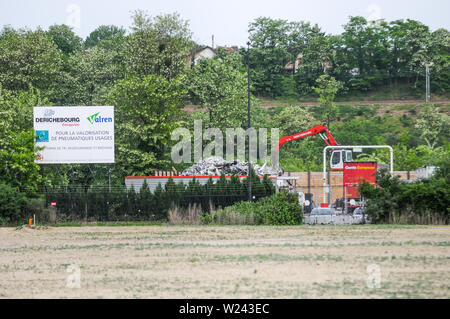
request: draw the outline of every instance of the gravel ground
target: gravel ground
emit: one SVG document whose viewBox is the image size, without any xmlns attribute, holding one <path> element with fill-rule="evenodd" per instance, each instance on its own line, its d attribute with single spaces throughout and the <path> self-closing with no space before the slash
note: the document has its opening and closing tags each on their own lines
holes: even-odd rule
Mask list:
<svg viewBox="0 0 450 319">
<path fill-rule="evenodd" d="M 0 228 L 0 298 L 7 298 L 450 298 L 450 226 L 394 226 L 356 225 L 351 226 L 300 226 L 296 227 L 242 226 L 152 226 L 130 227 L 76 227 Z M 80 275 L 80 288 L 76 288 L 77 268 Z"/>
</svg>

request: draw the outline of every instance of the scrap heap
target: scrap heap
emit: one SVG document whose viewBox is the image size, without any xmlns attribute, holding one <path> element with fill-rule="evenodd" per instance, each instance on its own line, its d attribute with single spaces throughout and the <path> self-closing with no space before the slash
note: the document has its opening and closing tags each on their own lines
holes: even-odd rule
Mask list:
<svg viewBox="0 0 450 319">
<path fill-rule="evenodd" d="M 221 157 L 217 156 L 213 156 L 208 158 L 207 158 L 188 168 L 181 173 L 181 176 L 198 176 L 221 175 L 222 173 L 226 175 L 230 175 L 234 174 L 239 175 L 248 175 L 248 168 L 249 164 L 246 162 L 242 162 L 238 160 L 231 161 L 227 161 Z M 258 176 L 263 176 L 266 174 L 270 176 L 281 176 L 284 171 L 280 168 L 273 168 L 265 163 L 261 166 L 257 164 L 253 164 L 252 167 L 255 172 Z"/>
</svg>

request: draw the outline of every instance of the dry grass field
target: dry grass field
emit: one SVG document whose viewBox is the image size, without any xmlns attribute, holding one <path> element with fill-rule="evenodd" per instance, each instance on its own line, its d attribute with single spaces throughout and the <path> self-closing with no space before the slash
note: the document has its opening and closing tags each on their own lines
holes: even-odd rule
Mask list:
<svg viewBox="0 0 450 319">
<path fill-rule="evenodd" d="M 365 226 L 301 226 L 297 227 L 199 226 L 69 227 L 0 228 L 0 298 L 6 298 L 450 298 L 450 226 Z M 74 264 L 80 267 L 80 288 L 68 288 L 66 284 L 68 276 L 67 267 Z M 373 268 L 379 269 L 380 287 L 368 284 Z"/>
</svg>

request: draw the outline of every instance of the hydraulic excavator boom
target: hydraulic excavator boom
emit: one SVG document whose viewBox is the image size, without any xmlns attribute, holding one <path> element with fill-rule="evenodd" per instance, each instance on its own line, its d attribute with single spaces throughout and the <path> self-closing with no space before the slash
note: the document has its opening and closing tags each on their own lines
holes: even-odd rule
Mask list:
<svg viewBox="0 0 450 319">
<path fill-rule="evenodd" d="M 320 136 L 325 142 L 328 146 L 337 146 L 338 144 L 334 138 L 331 134 L 327 127 L 320 125 L 318 125 L 306 131 L 289 136 L 284 137 L 280 138 L 279 143 L 277 147 L 277 151 L 278 150 L 287 142 L 318 134 L 320 135 Z"/>
</svg>

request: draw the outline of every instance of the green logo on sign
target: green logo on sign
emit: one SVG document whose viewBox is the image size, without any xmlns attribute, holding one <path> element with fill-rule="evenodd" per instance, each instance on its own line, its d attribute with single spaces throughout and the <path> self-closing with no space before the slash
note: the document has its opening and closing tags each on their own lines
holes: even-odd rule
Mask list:
<svg viewBox="0 0 450 319">
<path fill-rule="evenodd" d="M 93 124 L 95 120 L 96 117 L 98 116 L 99 112 L 97 113 L 92 115 L 88 117 L 87 118 L 91 124 Z"/>
</svg>

